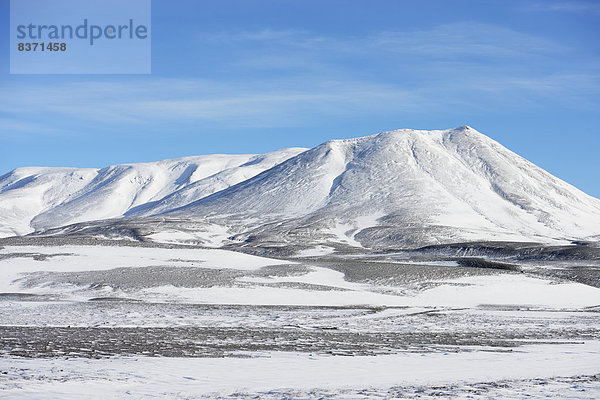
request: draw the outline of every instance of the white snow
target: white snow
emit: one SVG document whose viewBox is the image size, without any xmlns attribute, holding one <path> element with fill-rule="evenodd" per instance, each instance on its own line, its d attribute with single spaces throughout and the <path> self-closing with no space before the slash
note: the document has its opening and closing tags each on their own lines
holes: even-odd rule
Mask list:
<svg viewBox="0 0 600 400">
<path fill-rule="evenodd" d="M 446 266 L 448 267 L 459 266 L 459 263 L 455 261 L 440 260 L 436 261 L 427 260 L 419 261 L 403 260 L 398 261 L 402 264 L 417 265 L 438 266 Z"/>
<path fill-rule="evenodd" d="M 296 257 L 306 257 L 319 256 L 331 254 L 336 250 L 332 247 L 328 246 L 315 246 L 315 247 L 302 250 L 296 253 Z"/>
<path fill-rule="evenodd" d="M 108 270 L 123 267 L 135 268 L 153 266 L 191 267 L 214 268 L 226 268 L 251 271 L 266 266 L 273 265 L 290 264 L 290 262 L 254 256 L 241 253 L 217 249 L 179 249 L 115 246 L 79 246 L 70 245 L 53 247 L 45 246 L 6 246 L 0 250 L 0 254 L 22 253 L 29 254 L 41 254 L 51 256 L 45 260 L 36 260 L 29 256 L 22 256 L 14 258 L 8 258 L 0 260 L 0 270 L 2 274 L 0 281 L 0 292 L 8 292 L 51 293 L 54 288 L 32 288 L 28 290 L 21 289 L 14 281 L 27 273 L 39 271 L 70 272 Z"/>
<path fill-rule="evenodd" d="M 600 235 L 600 200 L 587 195 L 510 151 L 491 139 L 469 127 L 436 131 L 398 130 L 355 139 L 329 141 L 310 150 L 295 148 L 259 155 L 217 155 L 193 157 L 149 163 L 117 165 L 101 169 L 20 168 L 0 178 L 0 236 L 29 233 L 35 229 L 46 229 L 76 222 L 128 216 L 146 216 L 172 212 L 176 216 L 197 220 L 211 219 L 223 233 L 233 226 L 240 229 L 255 229 L 268 222 L 286 222 L 279 233 L 277 226 L 271 233 L 276 236 L 306 226 L 306 221 L 327 221 L 311 228 L 309 244 L 314 244 L 328 235 L 335 242 L 359 248 L 365 239 L 357 234 L 369 228 L 382 227 L 394 230 L 393 236 L 406 238 L 405 245 L 421 245 L 472 240 L 502 240 L 562 243 L 575 239 L 593 238 Z M 201 240 L 219 247 L 224 239 L 190 235 L 175 240 Z M 170 242 L 174 232 L 156 233 L 156 240 Z M 390 237 L 387 230 L 382 237 Z"/>
<path fill-rule="evenodd" d="M 234 286 L 194 287 L 189 288 L 170 286 L 147 287 L 126 295 L 129 297 L 155 301 L 176 301 L 190 303 L 268 305 L 329 305 L 426 306 L 476 306 L 482 304 L 509 305 L 530 305 L 548 307 L 584 307 L 600 305 L 600 289 L 573 282 L 558 283 L 521 274 L 504 274 L 485 276 L 476 276 L 440 281 L 432 281 L 435 285 L 431 289 L 416 291 L 409 287 L 386 287 L 348 282 L 342 273 L 326 268 L 312 266 L 307 273 L 284 276 L 258 277 L 239 277 Z M 46 260 L 36 260 L 31 257 L 21 256 L 0 260 L 0 269 L 4 277 L 0 282 L 0 292 L 22 292 L 40 294 L 58 293 L 73 298 L 88 298 L 94 295 L 80 292 L 82 288 L 67 286 L 58 288 L 45 286 L 22 288 L 17 280 L 25 274 L 40 271 L 68 272 L 106 270 L 123 267 L 135 268 L 152 266 L 193 267 L 253 271 L 266 266 L 294 264 L 288 261 L 272 259 L 217 249 L 176 249 L 139 247 L 77 246 L 46 247 L 42 246 L 8 246 L 0 250 L 0 254 L 23 253 L 50 255 Z M 105 296 L 118 295 L 122 293 L 109 293 L 111 289 L 103 288 Z"/>
<path fill-rule="evenodd" d="M 33 230 L 29 225 L 32 218 L 47 209 L 69 201 L 73 195 L 87 185 L 97 174 L 96 169 L 52 168 L 44 168 L 31 167 L 27 168 L 19 168 L 6 175 L 0 177 L 0 237 L 17 235 L 29 233 Z"/>
<path fill-rule="evenodd" d="M 414 304 L 423 305 L 469 306 L 490 304 L 499 305 L 511 305 L 555 307 L 584 307 L 600 305 L 600 289 L 579 283 L 558 283 L 519 274 L 501 274 L 486 276 L 468 277 L 444 281 L 445 284 L 419 293 L 414 299 Z"/>
<path fill-rule="evenodd" d="M 353 246 L 360 246 L 355 236 L 366 228 L 382 225 L 397 230 L 397 237 L 408 236 L 407 243 L 411 243 L 413 229 L 420 229 L 428 234 L 414 237 L 420 245 L 473 240 L 505 240 L 553 243 L 598 235 L 600 227 L 600 200 L 589 196 L 508 150 L 498 143 L 469 127 L 440 131 L 399 130 L 361 138 L 327 142 L 288 160 L 241 184 L 221 191 L 217 195 L 192 203 L 174 213 L 178 216 L 191 217 L 195 215 L 226 214 L 240 215 L 245 218 L 260 216 L 265 221 L 280 221 L 296 217 L 298 227 L 304 227 L 307 221 L 329 221 L 320 228 L 322 237 L 333 235 L 333 240 Z M 282 233 L 288 232 L 295 222 L 287 222 Z"/>
<path fill-rule="evenodd" d="M 343 331 L 388 332 L 393 324 L 395 332 L 411 332 L 418 326 L 419 331 L 436 332 L 486 332 L 492 325 L 509 319 L 523 333 L 550 327 L 559 330 L 566 325 L 585 331 L 594 312 L 582 308 L 600 305 L 600 289 L 576 283 L 564 283 L 511 273 L 432 281 L 429 289 L 417 290 L 413 287 L 389 287 L 347 282 L 341 272 L 317 266 L 286 276 L 241 276 L 232 284 L 210 287 L 149 286 L 123 293 L 108 287 L 96 289 L 44 283 L 40 286 L 22 287 L 16 279 L 37 271 L 75 272 L 158 266 L 194 267 L 235 270 L 250 274 L 263 267 L 295 263 L 216 249 L 91 246 L 6 246 L 0 250 L 0 255 L 19 255 L 0 260 L 0 293 L 60 294 L 62 299 L 83 301 L 98 296 L 120 296 L 147 302 L 94 308 L 94 302 L 38 301 L 1 301 L 0 316 L 8 326 L 157 327 L 246 327 L 254 329 L 294 326 L 298 329 L 338 326 Z M 202 358 L 134 357 L 116 356 L 104 359 L 61 357 L 32 359 L 0 355 L 0 398 L 10 399 L 165 398 L 306 398 L 319 393 L 334 393 L 340 399 L 386 398 L 391 387 L 403 387 L 416 393 L 429 388 L 452 386 L 462 395 L 473 394 L 469 385 L 502 381 L 503 392 L 488 396 L 482 391 L 480 398 L 514 398 L 531 390 L 540 399 L 551 393 L 558 398 L 594 398 L 600 394 L 597 381 L 573 385 L 557 383 L 556 376 L 594 375 L 599 373 L 600 341 L 568 341 L 553 339 L 551 344 L 527 339 L 527 343 L 519 347 L 463 346 L 446 345 L 419 351 L 412 349 L 389 355 L 347 357 L 305 353 L 268 352 L 238 353 L 249 357 Z M 312 305 L 320 308 L 311 311 L 267 310 L 250 313 L 244 310 L 210 309 L 193 312 L 177 303 L 265 305 Z M 367 312 L 350 308 L 322 311 L 320 306 L 354 306 L 358 305 L 389 306 L 401 307 Z M 446 316 L 442 323 L 410 316 L 437 311 Z M 491 309 L 477 305 L 518 306 L 519 312 L 503 307 Z M 47 259 L 32 259 L 33 254 L 48 255 Z M 542 381 L 537 387 L 526 379 Z M 63 306 L 62 314 L 52 315 Z M 534 311 L 521 310 L 529 305 Z M 478 321 L 473 326 L 464 321 Z"/>
<path fill-rule="evenodd" d="M 247 179 L 307 149 L 292 148 L 259 155 L 208 155 L 145 163 L 116 165 L 101 169 L 85 168 L 20 168 L 0 177 L 0 237 L 26 234 L 38 229 L 46 229 L 78 222 L 119 217 L 129 212 L 135 212 L 139 215 L 148 215 L 165 211 L 164 202 L 171 209 L 182 206 Z"/>
<path fill-rule="evenodd" d="M 164 229 L 152 234 L 146 236 L 146 238 L 158 243 L 177 244 L 197 244 L 199 243 L 207 247 L 213 247 L 217 248 L 223 245 L 227 240 L 230 235 L 227 227 L 215 224 L 207 223 L 203 225 L 202 230 L 186 230 Z"/>
<path fill-rule="evenodd" d="M 471 307 L 482 305 L 556 307 L 592 307 L 600 304 L 600 289 L 577 283 L 565 283 L 557 284 L 552 281 L 515 275 L 509 276 L 470 277 L 448 282 L 438 282 L 440 286 L 418 292 L 389 287 L 385 293 L 379 288 L 362 284 L 353 284 L 342 280 L 335 272 L 316 271 L 299 277 L 276 278 L 267 280 L 243 278 L 239 282 L 258 283 L 301 283 L 326 286 L 337 290 L 315 290 L 278 287 L 251 286 L 199 288 L 185 288 L 166 286 L 144 289 L 142 298 L 159 301 L 172 300 L 189 303 L 263 305 L 304 305 L 343 306 L 362 305 L 385 306 Z"/>
<path fill-rule="evenodd" d="M 407 305 L 407 298 L 373 292 L 366 289 L 360 290 L 310 290 L 261 286 L 239 287 L 186 288 L 170 286 L 162 286 L 142 290 L 139 298 L 152 301 L 175 301 L 185 303 L 248 305 L 310 306 L 390 305 Z"/>
<path fill-rule="evenodd" d="M 94 360 L 72 358 L 66 359 L 30 359 L 0 358 L 0 370 L 10 372 L 0 383 L 3 399 L 88 399 L 92 393 L 106 399 L 139 398 L 193 398 L 217 396 L 240 396 L 246 393 L 282 394 L 291 391 L 307 396 L 310 391 L 328 390 L 340 393 L 349 389 L 381 389 L 381 395 L 385 396 L 385 390 L 393 386 L 433 386 L 452 385 L 463 386 L 471 383 L 507 380 L 547 379 L 559 376 L 593 375 L 599 373 L 600 341 L 588 341 L 575 344 L 533 344 L 520 347 L 515 351 L 503 351 L 491 348 L 487 351 L 448 353 L 408 353 L 378 356 L 357 356 L 351 357 L 325 356 L 291 353 L 264 353 L 255 358 L 119 358 Z M 600 393 L 596 386 L 596 391 L 581 394 L 592 398 Z M 569 387 L 564 387 L 561 395 L 569 396 Z"/>
</svg>

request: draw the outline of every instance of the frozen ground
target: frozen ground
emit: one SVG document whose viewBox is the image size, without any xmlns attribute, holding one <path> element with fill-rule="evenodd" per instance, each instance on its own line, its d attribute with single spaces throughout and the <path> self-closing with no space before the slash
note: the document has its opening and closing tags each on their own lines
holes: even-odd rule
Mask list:
<svg viewBox="0 0 600 400">
<path fill-rule="evenodd" d="M 148 397 L 181 398 L 345 398 L 354 399 L 377 398 L 447 398 L 456 396 L 464 398 L 516 398 L 520 397 L 593 399 L 600 392 L 597 362 L 600 348 L 596 341 L 584 344 L 527 345 L 515 352 L 499 352 L 481 351 L 466 353 L 413 353 L 386 355 L 376 357 L 364 356 L 348 357 L 315 355 L 282 352 L 253 354 L 251 358 L 169 358 L 133 357 L 91 360 L 81 358 L 71 359 L 26 359 L 0 360 L 2 370 L 6 373 L 2 383 L 5 398 L 53 399 L 76 398 L 89 398 L 89 393 L 102 393 L 102 398 L 111 399 Z M 559 376 L 574 374 L 579 376 L 567 378 Z"/>
<path fill-rule="evenodd" d="M 591 399 L 600 397 L 600 289 L 547 274 L 541 277 L 519 264 L 439 259 L 394 254 L 383 257 L 341 257 L 321 248 L 284 261 L 223 250 L 125 242 L 116 247 L 71 241 L 49 247 L 45 241 L 4 242 L 0 257 L 0 397 L 10 399 L 157 398 L 318 399 L 441 398 L 557 398 Z"/>
</svg>

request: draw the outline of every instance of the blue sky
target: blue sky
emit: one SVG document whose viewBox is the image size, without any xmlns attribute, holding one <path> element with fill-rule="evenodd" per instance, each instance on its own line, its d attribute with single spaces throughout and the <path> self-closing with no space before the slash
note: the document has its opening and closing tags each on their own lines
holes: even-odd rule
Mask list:
<svg viewBox="0 0 600 400">
<path fill-rule="evenodd" d="M 328 139 L 356 137 L 399 128 L 442 129 L 468 124 L 559 177 L 596 197 L 600 197 L 600 1 L 508 1 L 278 0 L 230 0 L 208 1 L 152 0 L 152 75 L 9 75 L 9 1 L 0 1 L 0 58 L 0 174 L 24 165 L 99 167 L 117 163 L 147 161 L 210 153 L 259 153 L 292 146 L 312 147 Z"/>
</svg>

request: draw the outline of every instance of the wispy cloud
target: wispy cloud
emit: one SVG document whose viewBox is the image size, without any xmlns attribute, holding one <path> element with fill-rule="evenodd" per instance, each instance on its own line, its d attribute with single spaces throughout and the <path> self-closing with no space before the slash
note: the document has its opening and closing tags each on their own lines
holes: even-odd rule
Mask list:
<svg viewBox="0 0 600 400">
<path fill-rule="evenodd" d="M 31 122 L 21 119 L 4 118 L 0 117 L 0 138 L 17 138 L 23 135 L 29 135 L 33 133 L 37 136 L 46 136 L 50 137 L 63 136 L 70 136 L 74 133 L 64 129 L 60 129 L 41 123 L 37 123 Z"/>
<path fill-rule="evenodd" d="M 0 91 L 0 117 L 5 116 L 3 124 L 0 120 L 0 138 L 23 131 L 35 135 L 53 129 L 60 131 L 72 126 L 131 126 L 133 132 L 174 123 L 211 123 L 229 127 L 273 127 L 296 126 L 316 118 L 363 115 L 369 117 L 402 113 L 434 113 L 457 104 L 465 109 L 480 107 L 484 100 L 487 106 L 519 107 L 518 98 L 535 107 L 538 100 L 550 100 L 583 106 L 598 106 L 600 74 L 587 62 L 576 68 L 567 46 L 528 34 L 496 25 L 461 22 L 417 30 L 380 32 L 357 37 L 328 37 L 295 30 L 261 30 L 218 34 L 208 39 L 222 46 L 235 42 L 250 51 L 240 52 L 234 49 L 235 56 L 220 61 L 228 66 L 230 75 L 211 79 L 150 77 L 65 80 L 57 83 L 19 83 Z M 555 60 L 570 59 L 568 73 Z M 264 48 L 250 46 L 254 42 L 270 44 Z M 285 70 L 285 74 L 272 74 L 272 69 Z M 35 110 L 36 120 L 31 120 L 31 110 Z"/>
<path fill-rule="evenodd" d="M 230 71 L 241 71 L 245 74 L 285 73 L 292 76 L 310 76 L 318 81 L 331 80 L 363 81 L 365 76 L 377 75 L 376 81 L 385 82 L 386 76 L 397 82 L 401 76 L 407 86 L 420 85 L 427 87 L 431 84 L 445 85 L 444 80 L 463 81 L 470 82 L 487 78 L 491 80 L 531 75 L 532 77 L 556 74 L 555 67 L 566 58 L 575 60 L 572 49 L 558 42 L 498 25 L 469 22 L 456 22 L 420 29 L 375 32 L 357 36 L 337 35 L 333 36 L 313 35 L 305 31 L 293 31 L 261 30 L 254 32 L 225 32 L 217 35 L 223 54 L 232 55 L 221 60 Z M 578 73 L 591 73 L 588 71 L 574 71 Z M 208 42 L 218 39 L 207 37 Z M 239 52 L 240 47 L 248 50 Z M 574 63 L 569 68 L 576 68 Z"/>
<path fill-rule="evenodd" d="M 330 56 L 352 54 L 363 54 L 371 53 L 379 55 L 383 52 L 398 53 L 420 56 L 450 57 L 454 58 L 473 55 L 498 58 L 505 57 L 525 56 L 539 54 L 551 54 L 566 50 L 565 46 L 533 35 L 496 25 L 465 21 L 439 25 L 425 29 L 386 31 L 360 36 L 335 37 L 331 36 L 313 35 L 306 31 L 286 30 L 261 30 L 253 32 L 224 32 L 211 36 L 203 36 L 202 40 L 215 41 L 221 43 L 260 42 L 271 45 L 268 49 L 270 53 L 277 52 L 280 45 L 288 51 L 304 49 L 314 52 L 322 52 Z"/>
<path fill-rule="evenodd" d="M 596 0 L 591 1 L 549 1 L 533 3 L 522 7 L 523 10 L 528 11 L 539 11 L 558 12 L 581 13 L 589 13 L 600 14 L 600 3 Z"/>
<path fill-rule="evenodd" d="M 239 86 L 204 80 L 155 78 L 150 82 L 110 82 L 89 81 L 72 84 L 24 86 L 10 90 L 10 95 L 0 95 L 1 111 L 7 114 L 24 117 L 34 108 L 39 115 L 55 115 L 66 121 L 80 119 L 100 124 L 136 124 L 147 125 L 157 122 L 210 121 L 228 124 L 259 126 L 279 126 L 296 123 L 308 115 L 336 115 L 377 108 L 381 102 L 404 101 L 407 109 L 417 107 L 417 96 L 409 91 L 404 91 L 392 85 L 352 82 L 320 82 L 302 90 L 268 82 L 256 82 Z M 0 134 L 14 130 L 8 125 L 0 126 Z M 17 127 L 20 131 L 27 130 L 28 124 Z M 32 131 L 37 131 L 37 126 L 29 125 Z"/>
<path fill-rule="evenodd" d="M 473 56 L 489 58 L 504 58 L 527 57 L 540 54 L 551 54 L 562 51 L 566 48 L 553 42 L 500 26 L 479 23 L 461 22 L 459 23 L 446 24 L 425 30 L 384 32 L 374 36 L 369 40 L 378 48 L 384 48 L 388 51 L 439 58 L 459 58 L 467 56 Z"/>
<path fill-rule="evenodd" d="M 236 42 L 241 41 L 258 41 L 281 42 L 287 42 L 292 41 L 297 42 L 298 38 L 307 37 L 311 36 L 308 31 L 285 29 L 281 30 L 264 28 L 264 29 L 255 30 L 253 31 L 243 30 L 231 32 L 225 32 L 209 35 L 203 34 L 201 37 L 202 40 L 207 40 L 220 43 Z"/>
<path fill-rule="evenodd" d="M 577 75 L 563 75 L 498 77 L 482 75 L 469 76 L 459 79 L 420 85 L 415 88 L 407 88 L 397 84 L 354 80 L 322 81 L 289 82 L 257 81 L 238 85 L 207 80 L 155 78 L 148 80 L 113 82 L 91 81 L 57 85 L 21 85 L 0 95 L 1 111 L 11 118 L 0 119 L 0 137 L 27 133 L 36 135 L 57 133 L 67 131 L 70 124 L 84 124 L 96 126 L 137 126 L 134 131 L 157 124 L 207 122 L 232 127 L 275 127 L 299 125 L 315 118 L 350 116 L 358 114 L 375 116 L 393 113 L 429 113 L 454 105 L 474 107 L 483 100 L 509 104 L 517 97 L 575 98 L 586 91 L 593 90 L 600 92 L 600 86 L 595 76 Z M 29 123 L 30 110 L 36 110 L 37 116 L 44 116 L 53 122 L 44 125 L 44 118 Z"/>
</svg>

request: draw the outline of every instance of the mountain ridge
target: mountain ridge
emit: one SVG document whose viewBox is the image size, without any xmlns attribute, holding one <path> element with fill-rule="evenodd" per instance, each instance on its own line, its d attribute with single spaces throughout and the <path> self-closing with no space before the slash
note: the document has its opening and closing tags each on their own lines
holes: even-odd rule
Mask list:
<svg viewBox="0 0 600 400">
<path fill-rule="evenodd" d="M 311 149 L 291 149 L 254 156 L 253 160 L 238 160 L 227 167 L 217 168 L 210 174 L 200 172 L 201 179 L 189 179 L 200 167 L 196 164 L 194 171 L 187 171 L 179 164 L 181 184 L 176 186 L 172 177 L 166 180 L 169 189 L 159 186 L 153 191 L 136 193 L 128 207 L 117 206 L 118 212 L 108 218 L 170 218 L 203 222 L 221 232 L 222 244 L 233 243 L 253 245 L 296 243 L 313 246 L 325 244 L 377 248 L 426 245 L 474 240 L 561 241 L 580 240 L 598 236 L 600 223 L 600 201 L 559 179 L 470 127 L 462 126 L 454 129 L 429 131 L 400 129 L 352 139 L 329 140 Z M 69 218 L 86 207 L 96 210 L 96 203 L 76 195 L 74 200 L 69 200 L 34 216 L 30 225 L 39 230 L 87 220 L 83 217 Z M 118 198 L 114 189 L 104 192 L 102 185 L 90 192 L 101 206 L 110 209 L 110 202 Z M 0 180 L 0 211 L 6 185 Z M 120 168 L 143 168 L 131 163 Z M 101 185 L 112 182 L 109 178 L 100 180 Z M 124 171 L 106 171 L 120 176 Z M 140 180 L 147 175 L 134 175 Z"/>
<path fill-rule="evenodd" d="M 30 167 L 18 168 L 0 177 L 0 236 L 28 234 L 35 230 L 46 229 L 68 224 L 100 219 L 120 217 L 133 207 L 159 200 L 183 188 L 203 180 L 221 172 L 238 168 L 245 170 L 246 175 L 229 177 L 229 182 L 222 182 L 223 187 L 252 175 L 304 150 L 304 148 L 290 148 L 263 154 L 194 156 L 143 163 L 121 164 L 100 168 Z M 246 164 L 255 160 L 260 160 L 249 169 Z"/>
</svg>

